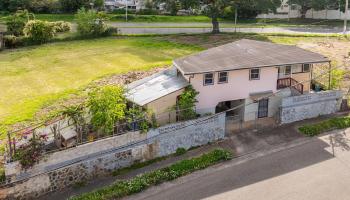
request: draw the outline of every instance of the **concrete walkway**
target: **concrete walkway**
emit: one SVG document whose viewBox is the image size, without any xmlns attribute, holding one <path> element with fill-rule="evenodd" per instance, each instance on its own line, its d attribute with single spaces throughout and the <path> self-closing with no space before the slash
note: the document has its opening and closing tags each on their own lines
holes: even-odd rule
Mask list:
<svg viewBox="0 0 350 200">
<path fill-rule="evenodd" d="M 129 179 L 143 173 L 165 167 L 177 161 L 200 155 L 216 148 L 224 148 L 232 151 L 237 158 L 239 157 L 244 160 L 261 154 L 261 152 L 268 151 L 274 151 L 286 148 L 289 146 L 298 145 L 302 143 L 310 141 L 311 139 L 297 132 L 297 127 L 303 124 L 312 123 L 326 119 L 326 117 L 315 119 L 307 120 L 300 122 L 268 129 L 261 130 L 256 132 L 252 130 L 238 133 L 228 133 L 226 139 L 217 143 L 205 146 L 192 150 L 181 156 L 169 158 L 160 162 L 152 164 L 146 167 L 132 171 L 130 173 L 116 177 L 111 176 L 103 178 L 96 179 L 89 183 L 85 186 L 80 188 L 69 188 L 66 190 L 43 197 L 40 199 L 59 200 L 66 199 L 71 196 L 89 192 L 95 189 L 109 185 L 118 180 Z"/>
</svg>

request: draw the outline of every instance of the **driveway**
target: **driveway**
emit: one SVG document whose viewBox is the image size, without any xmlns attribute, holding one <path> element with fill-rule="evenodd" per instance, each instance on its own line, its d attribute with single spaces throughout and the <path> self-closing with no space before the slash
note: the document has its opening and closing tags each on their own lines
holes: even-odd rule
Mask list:
<svg viewBox="0 0 350 200">
<path fill-rule="evenodd" d="M 159 186 L 150 188 L 144 192 L 125 199 L 142 200 L 170 200 L 174 199 L 191 200 L 205 199 L 216 200 L 228 200 L 232 199 L 249 200 L 263 199 L 274 200 L 309 200 L 313 199 L 322 200 L 349 200 L 350 192 L 348 188 L 350 184 L 350 129 L 343 131 L 336 131 L 324 136 L 307 141 L 291 147 L 288 147 L 279 151 L 261 152 L 247 158 L 242 157 L 209 169 L 195 173 L 172 182 L 166 183 Z M 333 152 L 332 143 L 335 145 Z"/>
</svg>

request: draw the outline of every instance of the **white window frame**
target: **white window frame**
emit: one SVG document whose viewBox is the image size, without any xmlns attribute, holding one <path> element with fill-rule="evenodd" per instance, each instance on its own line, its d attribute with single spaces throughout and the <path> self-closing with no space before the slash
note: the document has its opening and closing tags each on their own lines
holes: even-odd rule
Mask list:
<svg viewBox="0 0 350 200">
<path fill-rule="evenodd" d="M 228 83 L 228 80 L 229 72 L 225 71 L 220 71 L 222 72 L 218 72 L 218 84 Z M 226 79 L 225 81 L 220 81 L 221 77 L 222 78 L 221 74 L 223 73 L 227 74 L 225 75 Z"/>
<path fill-rule="evenodd" d="M 251 80 L 260 80 L 260 75 L 261 71 L 260 68 L 253 68 L 255 69 L 250 69 L 249 78 Z M 254 73 L 254 74 L 258 74 L 258 77 L 256 78 L 252 78 L 252 73 L 253 75 L 252 71 L 254 70 L 258 70 L 258 73 Z"/>
<path fill-rule="evenodd" d="M 214 74 L 215 73 L 205 73 L 203 76 L 203 85 L 206 86 L 210 85 L 214 85 L 215 80 L 213 79 L 215 79 Z M 210 83 L 206 83 L 207 78 L 206 75 L 212 75 L 212 82 Z"/>
<path fill-rule="evenodd" d="M 292 74 L 292 65 L 287 65 L 285 66 L 284 75 L 287 76 L 288 76 Z M 289 73 L 287 73 L 287 68 L 291 68 L 290 69 Z"/>
<path fill-rule="evenodd" d="M 303 64 L 302 67 L 302 72 L 310 72 L 311 70 L 311 66 L 313 65 L 309 64 Z M 306 71 L 304 70 L 304 66 L 307 65 L 308 65 L 309 69 Z"/>
</svg>

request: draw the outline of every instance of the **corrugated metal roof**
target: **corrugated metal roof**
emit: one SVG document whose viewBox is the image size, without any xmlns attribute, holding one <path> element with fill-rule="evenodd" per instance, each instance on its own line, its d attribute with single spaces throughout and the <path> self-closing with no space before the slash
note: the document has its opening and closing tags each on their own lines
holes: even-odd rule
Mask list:
<svg viewBox="0 0 350 200">
<path fill-rule="evenodd" d="M 162 97 L 184 88 L 190 84 L 181 76 L 177 76 L 176 69 L 169 69 L 151 76 L 132 83 L 127 86 L 128 91 L 126 95 L 127 99 L 141 106 L 143 106 L 149 103 Z"/>
<path fill-rule="evenodd" d="M 191 56 L 175 60 L 174 65 L 185 74 L 192 74 L 209 72 L 220 71 L 226 71 L 231 70 L 251 68 L 273 66 L 278 66 L 291 64 L 312 63 L 318 63 L 329 62 L 329 59 L 323 55 L 308 51 L 298 47 L 289 45 L 274 44 L 274 43 L 244 39 L 238 41 L 217 47 L 207 50 Z"/>
</svg>

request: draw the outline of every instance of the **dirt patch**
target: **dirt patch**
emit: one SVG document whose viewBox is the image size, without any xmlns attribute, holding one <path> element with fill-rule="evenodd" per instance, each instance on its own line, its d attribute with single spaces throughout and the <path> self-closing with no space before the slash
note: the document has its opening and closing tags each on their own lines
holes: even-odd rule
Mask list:
<svg viewBox="0 0 350 200">
<path fill-rule="evenodd" d="M 99 85 L 97 86 L 112 85 L 126 85 L 133 82 L 144 78 L 152 75 L 159 72 L 163 71 L 166 68 L 162 67 L 157 67 L 159 68 L 154 68 L 148 71 L 137 71 L 131 72 L 124 74 L 119 74 L 107 77 L 97 81 L 93 84 Z"/>
<path fill-rule="evenodd" d="M 197 45 L 207 49 L 218 46 L 222 45 L 242 39 L 248 39 L 263 40 L 267 41 L 269 39 L 265 36 L 256 34 L 243 34 L 239 33 L 235 34 L 226 34 L 222 33 L 224 34 L 204 34 L 196 35 L 198 34 L 190 35 L 174 35 L 163 37 L 161 38 L 172 42 L 173 42 L 192 45 Z"/>
</svg>

